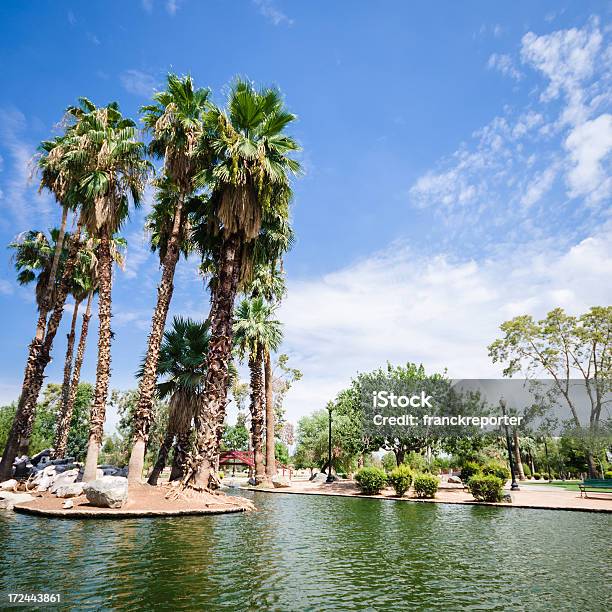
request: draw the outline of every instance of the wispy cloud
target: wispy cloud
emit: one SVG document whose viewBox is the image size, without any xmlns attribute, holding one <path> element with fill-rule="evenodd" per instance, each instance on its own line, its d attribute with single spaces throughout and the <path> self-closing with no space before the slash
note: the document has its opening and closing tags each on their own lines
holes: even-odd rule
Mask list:
<svg viewBox="0 0 612 612">
<path fill-rule="evenodd" d="M 424 257 L 414 249 L 399 244 L 330 274 L 310 280 L 289 282 L 288 297 L 278 313 L 284 323 L 285 343 L 282 350 L 290 353 L 304 373 L 304 379 L 292 389 L 287 399 L 288 417 L 293 419 L 322 407 L 359 372 L 379 367 L 388 360 L 395 363 L 410 361 L 424 364 L 429 371 L 443 371 L 446 367 L 451 377 L 496 377 L 502 373 L 488 359 L 486 346 L 499 335 L 499 323 L 524 312 L 539 316 L 559 305 L 573 313 L 582 313 L 595 304 L 610 304 L 612 299 L 612 226 L 604 230 L 565 249 L 547 247 L 535 241 L 518 251 L 510 250 L 494 258 L 478 260 L 439 255 Z"/>
<path fill-rule="evenodd" d="M 520 57 L 525 71 L 536 77 L 536 87 L 529 83 L 529 102 L 524 106 L 505 106 L 497 117 L 475 132 L 450 155 L 416 180 L 409 190 L 411 204 L 434 209 L 447 230 L 449 239 L 461 237 L 464 249 L 470 238 L 485 249 L 502 240 L 518 243 L 536 238 L 550 237 L 566 243 L 587 233 L 610 217 L 610 206 L 605 206 L 612 194 L 612 117 L 608 111 L 611 105 L 609 60 L 612 55 L 609 30 L 601 30 L 597 19 L 592 19 L 582 28 L 573 28 L 540 35 L 530 32 L 523 36 L 517 56 L 493 54 L 488 65 L 511 75 Z"/>
<path fill-rule="evenodd" d="M 119 74 L 120 81 L 125 90 L 132 94 L 144 97 L 150 97 L 158 84 L 156 79 L 151 74 L 135 69 L 129 69 Z"/>
<path fill-rule="evenodd" d="M 179 0 L 166 0 L 166 10 L 171 16 L 175 15 L 179 7 Z"/>
<path fill-rule="evenodd" d="M 70 9 L 67 14 L 67 18 L 70 25 L 73 26 L 77 23 L 77 20 L 74 14 Z"/>
<path fill-rule="evenodd" d="M 269 20 L 272 24 L 276 26 L 284 24 L 287 25 L 291 25 L 295 22 L 283 12 L 279 9 L 273 0 L 253 0 L 253 2 L 258 8 L 260 13 Z"/>
<path fill-rule="evenodd" d="M 0 166 L 0 198 L 3 208 L 9 211 L 10 218 L 3 217 L 3 222 L 7 224 L 17 232 L 30 228 L 31 223 L 36 221 L 37 227 L 44 227 L 47 223 L 49 213 L 52 207 L 52 199 L 46 191 L 41 194 L 37 193 L 37 186 L 32 179 L 33 167 L 33 157 L 36 152 L 36 146 L 28 140 L 26 136 L 28 124 L 24 115 L 19 110 L 12 108 L 0 109 L 0 143 L 5 154 L 6 158 Z"/>
<path fill-rule="evenodd" d="M 521 72 L 516 67 L 511 56 L 507 54 L 501 54 L 493 53 L 489 58 L 487 65 L 489 69 L 494 69 L 502 73 L 503 75 L 508 76 L 517 81 L 521 80 L 522 76 Z"/>
</svg>

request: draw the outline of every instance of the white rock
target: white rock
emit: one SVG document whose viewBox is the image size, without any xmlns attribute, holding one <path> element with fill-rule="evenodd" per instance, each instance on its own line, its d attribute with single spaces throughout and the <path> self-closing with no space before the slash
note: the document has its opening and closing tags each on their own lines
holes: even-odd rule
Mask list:
<svg viewBox="0 0 612 612">
<path fill-rule="evenodd" d="M 53 480 L 52 484 L 49 489 L 51 493 L 55 493 L 57 489 L 63 486 L 74 483 L 77 479 L 79 470 L 76 468 L 66 471 L 57 475 Z"/>
<path fill-rule="evenodd" d="M 74 504 L 72 500 L 70 499 L 65 500 L 62 507 L 64 509 L 69 509 L 73 508 Z"/>
<path fill-rule="evenodd" d="M 59 486 L 55 491 L 55 495 L 59 498 L 66 498 L 75 497 L 81 495 L 83 492 L 84 483 L 79 483 L 75 482 L 73 483 Z"/>
<path fill-rule="evenodd" d="M 456 476 L 451 475 L 449 476 L 448 477 L 448 483 L 461 484 L 462 484 L 462 482 L 460 478 Z"/>
<path fill-rule="evenodd" d="M 101 478 L 85 484 L 83 490 L 89 502 L 93 505 L 99 507 L 120 508 L 127 501 L 128 491 L 128 482 L 126 477 L 105 476 Z"/>
<path fill-rule="evenodd" d="M 18 482 L 14 479 L 10 479 L 1 483 L 0 484 L 0 490 L 12 491 Z"/>
<path fill-rule="evenodd" d="M 12 510 L 14 505 L 18 503 L 30 501 L 34 499 L 32 495 L 25 493 L 16 493 L 5 491 L 0 491 L 0 509 Z"/>
</svg>

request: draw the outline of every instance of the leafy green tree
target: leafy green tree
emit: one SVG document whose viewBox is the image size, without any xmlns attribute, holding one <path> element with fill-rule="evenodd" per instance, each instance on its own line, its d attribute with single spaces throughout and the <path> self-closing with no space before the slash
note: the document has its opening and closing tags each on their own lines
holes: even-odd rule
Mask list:
<svg viewBox="0 0 612 612">
<path fill-rule="evenodd" d="M 388 472 L 390 472 L 397 467 L 397 464 L 395 454 L 392 452 L 388 452 L 383 455 L 382 460 L 382 465 L 384 469 Z"/>
<path fill-rule="evenodd" d="M 563 309 L 557 308 L 549 312 L 543 320 L 535 321 L 531 315 L 522 315 L 501 324 L 500 329 L 504 335 L 489 346 L 489 354 L 494 363 L 505 364 L 504 375 L 509 376 L 520 373 L 530 379 L 546 376 L 552 378 L 557 395 L 567 405 L 575 428 L 580 429 L 584 425 L 594 433 L 598 433 L 606 395 L 612 390 L 612 306 L 602 307 L 593 307 L 586 313 L 578 317 L 566 314 Z M 581 378 L 584 382 L 590 404 L 589 424 L 581 424 L 572 391 L 572 378 Z M 593 449 L 586 448 L 589 472 L 590 477 L 597 477 L 597 466 Z"/>
<path fill-rule="evenodd" d="M 281 441 L 277 440 L 275 443 L 275 460 L 283 465 L 287 466 L 289 462 L 289 450 L 287 446 Z"/>
</svg>

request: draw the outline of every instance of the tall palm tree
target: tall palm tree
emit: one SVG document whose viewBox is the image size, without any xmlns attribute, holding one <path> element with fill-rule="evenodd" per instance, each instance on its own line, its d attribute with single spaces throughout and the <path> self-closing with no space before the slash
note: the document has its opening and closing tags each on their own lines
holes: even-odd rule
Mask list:
<svg viewBox="0 0 612 612">
<path fill-rule="evenodd" d="M 75 208 L 78 201 L 75 189 L 80 170 L 80 160 L 71 156 L 70 135 L 78 122 L 78 116 L 72 112 L 73 106 L 67 109 L 68 118 L 66 131 L 63 136 L 41 144 L 38 165 L 41 175 L 40 189 L 50 189 L 62 207 L 62 220 L 48 277 L 47 291 L 41 291 L 39 314 L 35 336 L 29 347 L 22 388 L 13 422 L 0 464 L 0 480 L 10 477 L 14 459 L 18 452 L 27 453 L 35 414 L 36 403 L 44 380 L 44 370 L 49 362 L 53 341 L 60 324 L 79 245 L 80 224 L 71 241 L 68 257 L 64 267 L 61 282 L 56 286 L 61 251 L 64 247 L 66 222 L 69 208 Z M 47 315 L 52 307 L 53 311 L 47 322 Z"/>
<path fill-rule="evenodd" d="M 154 468 L 148 480 L 149 484 L 156 485 L 160 474 L 164 468 L 171 448 L 174 443 L 174 456 L 170 481 L 181 478 L 186 455 L 188 451 L 192 420 L 203 389 L 206 373 L 206 357 L 210 335 L 210 325 L 209 321 L 197 322 L 189 318 L 174 317 L 172 328 L 166 331 L 160 348 L 156 374 L 163 378 L 157 385 L 157 394 L 160 399 L 170 398 L 168 425 Z M 146 361 L 146 357 L 139 372 L 141 377 Z"/>
<path fill-rule="evenodd" d="M 273 478 L 276 474 L 275 437 L 275 417 L 273 395 L 273 372 L 271 358 L 270 347 L 265 346 L 263 356 L 265 412 L 265 431 L 266 445 L 265 470 L 267 478 Z M 275 261 L 270 264 L 261 264 L 256 267 L 251 285 L 251 295 L 264 297 L 268 303 L 277 307 L 286 292 L 286 288 L 283 273 L 280 266 Z"/>
<path fill-rule="evenodd" d="M 211 295 L 211 338 L 207 361 L 207 375 L 203 397 L 195 418 L 196 450 L 190 460 L 184 484 L 198 490 L 208 489 L 215 486 L 214 467 L 225 416 L 227 400 L 228 371 L 232 348 L 232 316 L 235 298 L 241 279 L 248 275 L 254 256 L 254 247 L 266 216 L 278 215 L 287 219 L 289 198 L 275 198 L 279 188 L 290 192 L 288 174 L 299 172 L 299 163 L 289 156 L 299 148 L 297 142 L 282 132 L 296 117 L 285 110 L 279 91 L 272 89 L 255 90 L 250 83 L 238 80 L 231 89 L 225 110 L 213 106 L 206 116 L 207 133 L 203 139 L 206 147 L 211 147 L 215 154 L 211 167 L 204 169 L 196 179 L 196 185 L 208 186 L 211 196 L 204 202 L 207 209 L 210 243 L 214 248 L 216 276 Z"/>
<path fill-rule="evenodd" d="M 262 368 L 265 353 L 277 350 L 282 340 L 281 322 L 272 318 L 274 313 L 274 307 L 265 302 L 262 296 L 250 299 L 243 299 L 236 310 L 234 326 L 234 340 L 241 358 L 247 357 L 250 374 L 251 398 L 250 404 L 251 420 L 251 430 L 255 463 L 255 478 L 256 484 L 262 483 L 266 478 L 263 455 L 263 443 L 264 405 L 265 401 L 263 372 Z M 274 439 L 271 446 L 274 447 Z"/>
<path fill-rule="evenodd" d="M 95 390 L 91 411 L 89 437 L 84 476 L 84 481 L 95 480 L 99 452 L 103 433 L 110 374 L 111 342 L 112 238 L 128 216 L 131 200 L 135 207 L 139 205 L 151 164 L 145 160 L 145 144 L 137 139 L 136 125 L 133 121 L 123 117 L 117 104 L 113 102 L 104 107 L 97 107 L 87 100 L 87 109 L 75 129 L 75 150 L 79 152 L 84 162 L 84 170 L 79 182 L 79 191 L 83 202 L 81 216 L 89 235 L 99 240 L 97 252 L 99 285 L 98 304 L 99 332 Z"/>
<path fill-rule="evenodd" d="M 54 443 L 54 458 L 64 458 L 66 451 L 71 421 L 78 388 L 88 332 L 93 298 L 98 289 L 96 240 L 88 238 L 79 254 L 79 261 L 75 274 L 72 292 L 75 302 L 73 321 L 68 339 L 62 389 L 62 399 Z M 123 251 L 127 245 L 126 240 L 116 235 L 111 242 L 112 259 L 122 268 L 125 261 Z M 86 300 L 86 306 L 82 321 L 76 356 L 73 365 L 72 358 L 75 338 L 75 319 L 79 304 Z"/>
<path fill-rule="evenodd" d="M 206 111 L 209 89 L 195 89 L 190 76 L 181 78 L 173 74 L 168 74 L 166 90 L 154 94 L 155 104 L 142 107 L 144 125 L 153 136 L 149 148 L 150 154 L 164 159 L 164 175 L 157 185 L 160 191 L 157 201 L 156 219 L 159 223 L 151 245 L 159 250 L 162 275 L 158 288 L 157 301 L 153 314 L 146 355 L 139 387 L 138 403 L 134 417 L 134 435 L 128 475 L 131 483 L 141 480 L 145 449 L 152 412 L 158 356 L 173 290 L 173 279 L 180 253 L 188 250 L 187 231 L 188 223 L 184 204 L 193 190 L 193 179 L 205 162 L 202 158 L 203 148 L 198 146 L 203 132 L 203 116 Z"/>
</svg>

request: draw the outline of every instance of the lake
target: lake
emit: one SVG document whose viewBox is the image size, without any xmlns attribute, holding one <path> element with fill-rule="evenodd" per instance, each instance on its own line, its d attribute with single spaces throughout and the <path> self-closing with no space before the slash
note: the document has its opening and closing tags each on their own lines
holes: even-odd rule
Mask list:
<svg viewBox="0 0 612 612">
<path fill-rule="evenodd" d="M 88 610 L 316 610 L 526 610 L 610 610 L 612 575 L 612 515 L 576 512 L 400 502 L 336 497 L 254 493 L 246 492 L 259 508 L 254 513 L 205 517 L 83 521 L 39 518 L 0 511 L 0 591 L 61 593 L 63 609 Z"/>
</svg>

